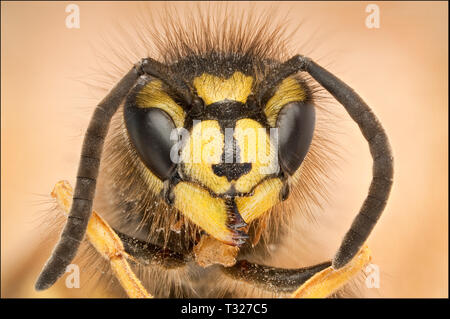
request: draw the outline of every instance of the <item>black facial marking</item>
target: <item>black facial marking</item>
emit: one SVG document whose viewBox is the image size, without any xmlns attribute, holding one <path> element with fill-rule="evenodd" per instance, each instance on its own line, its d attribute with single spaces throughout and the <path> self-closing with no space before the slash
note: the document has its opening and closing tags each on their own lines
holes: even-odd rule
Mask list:
<svg viewBox="0 0 450 319">
<path fill-rule="evenodd" d="M 192 128 L 193 122 L 195 120 L 203 121 L 210 120 L 214 120 L 218 122 L 223 133 L 226 128 L 234 128 L 237 121 L 241 119 L 251 119 L 260 123 L 264 127 L 269 127 L 265 116 L 261 109 L 253 98 L 252 98 L 245 104 L 238 101 L 226 100 L 216 102 L 204 107 L 195 107 L 186 115 L 184 126 L 188 130 Z"/>
<path fill-rule="evenodd" d="M 251 171 L 252 165 L 251 163 L 240 163 L 240 149 L 234 136 L 230 142 L 225 141 L 224 150 L 221 163 L 212 165 L 212 169 L 215 174 L 220 177 L 225 176 L 229 182 L 239 179 L 243 175 L 247 174 Z M 231 158 L 229 155 L 232 154 Z"/>
<path fill-rule="evenodd" d="M 228 182 L 239 179 L 242 176 L 250 172 L 252 167 L 252 163 L 242 163 L 238 162 L 240 155 L 240 149 L 236 142 L 235 138 L 233 136 L 232 143 L 225 143 L 224 152 L 222 155 L 222 163 L 212 165 L 213 173 L 220 177 L 223 176 L 227 177 Z M 226 160 L 226 154 L 232 154 L 231 163 Z"/>
<path fill-rule="evenodd" d="M 250 163 L 219 163 L 221 164 L 216 164 L 212 165 L 213 170 L 214 174 L 215 174 L 220 177 L 223 176 L 227 177 L 228 182 L 239 179 L 241 176 L 246 174 L 250 172 L 251 170 L 252 164 Z"/>
</svg>

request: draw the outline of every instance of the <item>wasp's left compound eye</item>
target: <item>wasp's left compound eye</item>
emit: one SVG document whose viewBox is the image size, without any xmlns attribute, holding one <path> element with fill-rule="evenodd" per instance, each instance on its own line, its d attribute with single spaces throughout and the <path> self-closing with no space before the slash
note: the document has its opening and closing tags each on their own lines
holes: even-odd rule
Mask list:
<svg viewBox="0 0 450 319">
<path fill-rule="evenodd" d="M 308 151 L 313 137 L 315 122 L 315 110 L 312 104 L 301 102 L 292 102 L 283 107 L 278 117 L 277 124 L 279 128 L 279 158 L 282 169 L 287 173 L 292 176 L 300 166 L 304 159 Z"/>
<path fill-rule="evenodd" d="M 125 122 L 129 137 L 140 158 L 147 167 L 159 178 L 164 181 L 171 176 L 175 168 L 175 164 L 170 157 L 170 150 L 176 141 L 172 141 L 170 137 L 172 130 L 175 129 L 175 124 L 169 115 L 161 109 L 155 108 L 143 108 L 128 105 L 124 111 Z"/>
</svg>

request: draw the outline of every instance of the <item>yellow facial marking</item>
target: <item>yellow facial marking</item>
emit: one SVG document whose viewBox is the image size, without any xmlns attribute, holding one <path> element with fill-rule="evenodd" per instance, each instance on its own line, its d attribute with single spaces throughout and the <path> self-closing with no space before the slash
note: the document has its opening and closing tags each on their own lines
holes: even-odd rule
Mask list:
<svg viewBox="0 0 450 319">
<path fill-rule="evenodd" d="M 225 203 L 223 199 L 215 198 L 211 197 L 207 190 L 188 182 L 181 182 L 174 187 L 175 202 L 174 205 L 178 209 L 193 222 L 204 230 L 213 237 L 227 244 L 233 244 L 233 240 L 234 232 L 227 227 L 228 216 Z"/>
<path fill-rule="evenodd" d="M 247 224 L 256 219 L 275 205 L 280 201 L 280 192 L 283 184 L 279 178 L 273 178 L 267 180 L 263 182 L 255 188 L 253 196 L 249 197 L 239 197 L 235 199 L 237 206 L 239 212 L 244 220 Z"/>
<path fill-rule="evenodd" d="M 142 108 L 147 108 L 152 107 L 159 108 L 169 114 L 169 115 L 173 120 L 177 128 L 178 127 L 183 127 L 185 116 L 184 110 L 162 89 L 162 82 L 159 80 L 155 80 L 150 82 L 137 94 L 136 99 L 137 105 Z"/>
<path fill-rule="evenodd" d="M 251 76 L 246 76 L 240 72 L 235 72 L 230 78 L 226 79 L 205 73 L 198 77 L 194 78 L 193 84 L 197 91 L 198 96 L 202 98 L 207 105 L 227 99 L 246 103 L 247 98 L 250 94 L 252 89 L 253 79 Z"/>
<path fill-rule="evenodd" d="M 306 93 L 297 80 L 291 77 L 290 77 L 283 80 L 276 91 L 274 95 L 270 98 L 265 107 L 264 112 L 267 118 L 268 122 L 271 127 L 275 127 L 278 114 L 282 107 L 288 103 L 296 101 L 304 101 L 306 97 Z"/>
<path fill-rule="evenodd" d="M 212 165 L 221 163 L 224 147 L 224 136 L 220 129 L 218 122 L 213 120 L 203 121 L 194 126 L 188 140 L 181 153 L 181 159 L 184 164 L 183 172 L 193 180 L 201 184 L 217 194 L 222 194 L 228 191 L 233 184 L 237 193 L 249 193 L 263 179 L 268 175 L 278 173 L 279 167 L 276 145 L 272 143 L 266 129 L 259 122 L 249 119 L 240 119 L 236 124 L 233 135 L 239 148 L 240 163 L 252 163 L 251 170 L 237 179 L 229 182 L 225 176 L 217 176 L 212 169 Z"/>
<path fill-rule="evenodd" d="M 260 123 L 250 119 L 240 119 L 236 124 L 234 135 L 240 150 L 241 163 L 250 162 L 252 163 L 252 168 L 250 172 L 240 177 L 236 182 L 235 186 L 237 191 L 243 193 L 250 192 L 254 186 L 269 174 L 273 174 L 278 172 L 278 155 L 275 145 L 271 144 L 270 138 L 266 131 Z"/>
<path fill-rule="evenodd" d="M 203 121 L 195 124 L 187 141 L 181 152 L 182 160 L 184 164 L 183 174 L 194 182 L 181 182 L 174 187 L 175 206 L 194 223 L 218 240 L 228 244 L 236 243 L 238 234 L 233 230 L 228 228 L 229 209 L 226 205 L 224 199 L 213 196 L 211 192 L 219 195 L 228 192 L 232 185 L 238 193 L 247 193 L 252 196 L 234 197 L 238 210 L 245 222 L 249 223 L 259 217 L 279 202 L 280 192 L 283 184 L 279 178 L 272 178 L 265 180 L 269 174 L 277 173 L 279 168 L 277 160 L 278 156 L 275 147 L 272 143 L 266 129 L 256 121 L 249 119 L 242 119 L 237 121 L 233 135 L 239 148 L 240 161 L 253 164 L 251 170 L 237 179 L 229 182 L 225 176 L 217 176 L 214 172 L 212 166 L 221 162 L 224 149 L 224 136 L 217 121 L 211 120 Z"/>
<path fill-rule="evenodd" d="M 218 194 L 225 192 L 229 189 L 230 185 L 225 176 L 218 177 L 212 170 L 212 165 L 220 163 L 223 151 L 224 143 L 224 137 L 217 121 L 209 120 L 195 124 L 193 128 L 188 140 L 181 153 L 181 159 L 184 164 L 184 173 L 194 180 L 200 183 L 214 192 Z"/>
</svg>

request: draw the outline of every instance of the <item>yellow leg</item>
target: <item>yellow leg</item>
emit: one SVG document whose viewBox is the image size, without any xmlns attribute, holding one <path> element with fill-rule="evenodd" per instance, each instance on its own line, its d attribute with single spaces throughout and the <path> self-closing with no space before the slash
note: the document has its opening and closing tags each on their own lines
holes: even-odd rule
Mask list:
<svg viewBox="0 0 450 319">
<path fill-rule="evenodd" d="M 354 276 L 362 270 L 371 260 L 371 256 L 369 248 L 365 245 L 364 245 L 357 255 L 346 265 L 340 269 L 336 270 L 331 267 L 329 267 L 317 273 L 296 290 L 291 297 L 296 298 L 325 298 L 327 297 L 336 291 L 346 283 Z"/>
<path fill-rule="evenodd" d="M 118 236 L 100 216 L 94 210 L 89 221 L 86 234 L 87 238 L 94 247 L 103 257 L 109 261 L 114 274 L 130 298 L 153 298 L 145 289 L 140 281 L 133 272 L 128 263 L 127 259 L 134 259 L 126 253 L 124 249 L 123 244 Z M 72 203 L 73 189 L 67 181 L 60 181 L 55 186 L 51 194 L 56 200 L 59 205 L 67 214 Z"/>
</svg>

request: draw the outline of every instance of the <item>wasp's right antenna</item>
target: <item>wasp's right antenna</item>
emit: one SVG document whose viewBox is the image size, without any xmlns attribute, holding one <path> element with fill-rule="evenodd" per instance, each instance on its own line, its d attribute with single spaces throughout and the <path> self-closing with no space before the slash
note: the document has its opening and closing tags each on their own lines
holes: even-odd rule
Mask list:
<svg viewBox="0 0 450 319">
<path fill-rule="evenodd" d="M 195 100 L 192 96 L 187 85 L 178 81 L 173 81 L 170 70 L 167 66 L 150 58 L 145 58 L 132 68 L 97 106 L 91 119 L 84 138 L 72 204 L 68 218 L 59 241 L 39 276 L 35 285 L 36 290 L 43 290 L 52 286 L 63 273 L 75 256 L 85 233 L 91 215 L 94 196 L 95 196 L 96 184 L 105 137 L 106 137 L 111 119 L 131 89 L 136 83 L 141 75 L 149 75 L 159 78 L 164 82 L 189 105 Z"/>
</svg>

